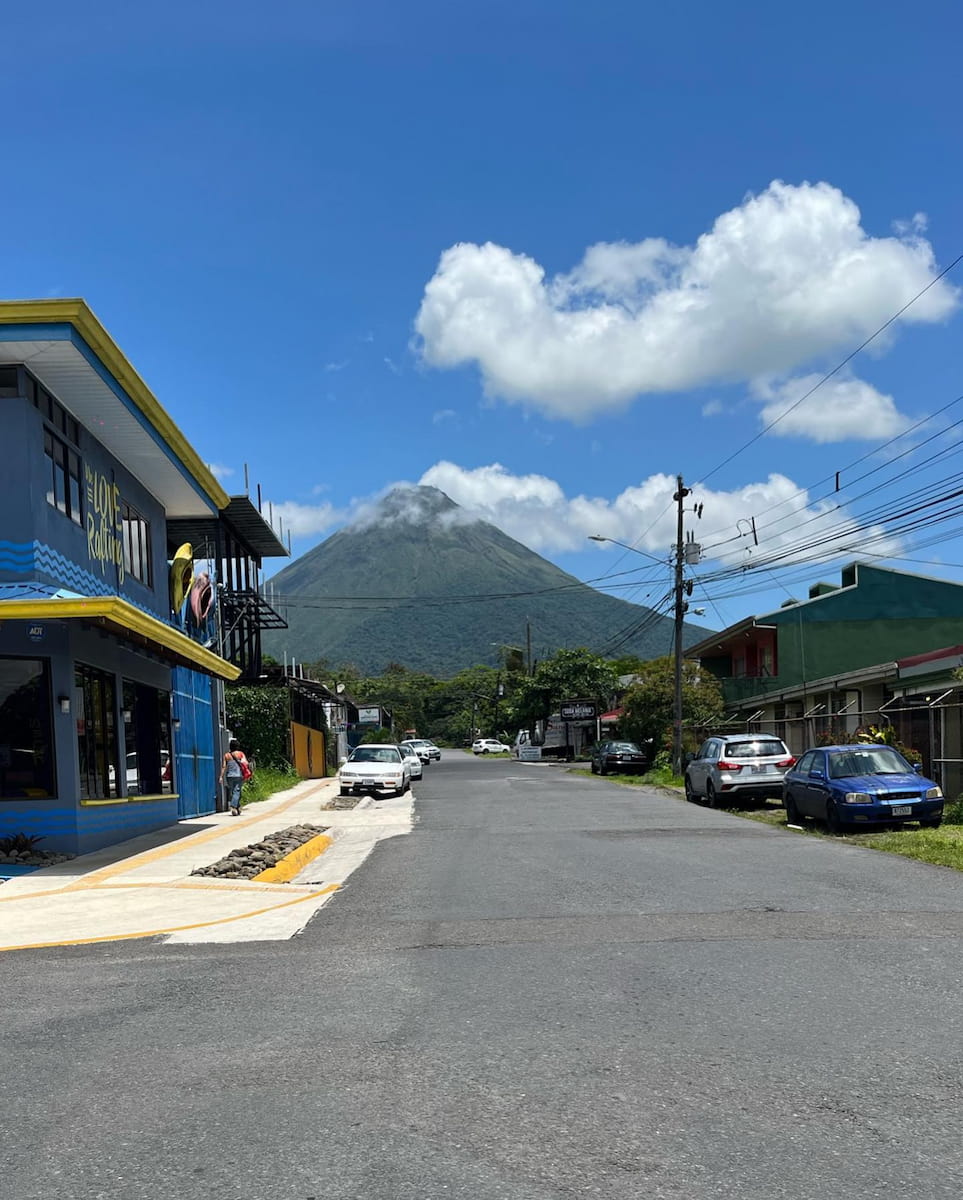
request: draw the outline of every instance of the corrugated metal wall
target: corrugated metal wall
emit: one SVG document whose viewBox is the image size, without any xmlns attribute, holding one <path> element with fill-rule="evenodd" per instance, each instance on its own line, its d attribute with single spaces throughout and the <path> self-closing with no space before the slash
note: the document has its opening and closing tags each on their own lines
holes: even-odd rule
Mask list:
<svg viewBox="0 0 963 1200">
<path fill-rule="evenodd" d="M 303 778 L 322 778 L 326 774 L 325 751 L 325 740 L 322 732 L 297 723 L 291 722 L 292 749 L 295 771 Z"/>
<path fill-rule="evenodd" d="M 179 666 L 172 671 L 173 717 L 180 720 L 180 727 L 173 732 L 175 772 L 174 787 L 178 794 L 178 817 L 182 819 L 207 814 L 216 811 L 218 765 L 215 761 L 215 740 L 211 677 Z"/>
</svg>

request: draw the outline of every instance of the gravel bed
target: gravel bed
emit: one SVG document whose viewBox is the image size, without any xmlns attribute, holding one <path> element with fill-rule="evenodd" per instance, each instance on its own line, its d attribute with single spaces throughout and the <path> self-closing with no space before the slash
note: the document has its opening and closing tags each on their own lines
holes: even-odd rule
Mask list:
<svg viewBox="0 0 963 1200">
<path fill-rule="evenodd" d="M 327 828 L 308 824 L 301 824 L 270 834 L 258 843 L 232 850 L 226 856 L 209 866 L 197 868 L 190 874 L 194 875 L 230 879 L 251 879 L 259 873 L 276 864 L 279 860 L 316 836 L 325 832 Z"/>
<path fill-rule="evenodd" d="M 345 796 L 337 795 L 321 806 L 321 810 L 347 810 L 355 808 L 363 797 L 360 795 L 349 795 Z"/>
</svg>

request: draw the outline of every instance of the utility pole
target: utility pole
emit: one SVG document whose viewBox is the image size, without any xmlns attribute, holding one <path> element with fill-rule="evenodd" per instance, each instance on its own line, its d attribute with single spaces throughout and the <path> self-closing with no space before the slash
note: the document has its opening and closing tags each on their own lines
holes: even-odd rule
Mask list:
<svg viewBox="0 0 963 1200">
<path fill-rule="evenodd" d="M 526 637 L 527 659 L 527 673 L 530 677 L 533 673 L 532 656 L 531 624 L 527 619 L 526 624 Z"/>
<path fill-rule="evenodd" d="M 677 478 L 677 490 L 673 497 L 677 504 L 677 536 L 675 552 L 674 605 L 674 687 L 672 764 L 676 775 L 682 775 L 682 721 L 683 717 L 682 696 L 683 652 L 683 623 L 686 610 L 684 576 L 684 530 L 683 526 L 684 500 L 690 493 L 690 489 L 685 488 L 681 473 Z"/>
</svg>

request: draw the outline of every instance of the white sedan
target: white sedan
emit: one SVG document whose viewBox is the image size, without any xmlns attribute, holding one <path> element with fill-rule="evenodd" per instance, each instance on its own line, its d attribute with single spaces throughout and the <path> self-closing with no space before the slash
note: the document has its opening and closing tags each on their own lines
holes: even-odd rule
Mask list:
<svg viewBox="0 0 963 1200">
<path fill-rule="evenodd" d="M 408 765 L 411 780 L 421 780 L 423 777 L 423 761 L 417 750 L 412 743 L 406 742 L 398 743 L 398 745 L 403 757 Z"/>
<path fill-rule="evenodd" d="M 472 752 L 477 755 L 481 754 L 496 753 L 506 753 L 510 752 L 511 748 L 495 739 L 486 738 L 474 741 L 472 745 Z"/>
<path fill-rule="evenodd" d="M 341 796 L 356 793 L 373 793 L 385 792 L 400 796 L 410 788 L 411 773 L 409 765 L 397 745 L 367 744 L 356 747 L 340 767 L 338 775 Z"/>
</svg>

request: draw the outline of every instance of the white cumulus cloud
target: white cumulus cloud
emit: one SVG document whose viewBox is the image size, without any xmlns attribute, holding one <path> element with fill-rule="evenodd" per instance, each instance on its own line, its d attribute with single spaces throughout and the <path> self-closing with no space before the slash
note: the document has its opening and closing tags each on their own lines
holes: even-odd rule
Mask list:
<svg viewBox="0 0 963 1200">
<path fill-rule="evenodd" d="M 343 521 L 345 515 L 329 502 L 313 505 L 290 501 L 273 503 L 273 512 L 275 527 L 281 522 L 285 536 L 289 531 L 294 538 L 329 532 Z M 268 510 L 266 504 L 263 513 L 267 518 Z"/>
<path fill-rule="evenodd" d="M 231 476 L 235 474 L 235 468 L 217 463 L 209 463 L 208 468 L 218 481 L 223 481 Z"/>
<path fill-rule="evenodd" d="M 471 469 L 443 460 L 427 470 L 418 482 L 441 489 L 467 512 L 493 524 L 532 549 L 549 554 L 586 549 L 589 536 L 599 534 L 668 560 L 676 534 L 676 513 L 672 498 L 676 484 L 675 476 L 656 474 L 610 498 L 567 495 L 557 481 L 539 474 L 515 475 L 497 463 Z M 875 528 L 858 535 L 856 520 L 835 502 L 814 501 L 807 492 L 783 474 L 774 473 L 764 479 L 730 491 L 714 491 L 696 484 L 692 501 L 704 504 L 702 522 L 690 522 L 696 535 L 708 546 L 707 556 L 730 564 L 750 560 L 747 552 L 751 546 L 753 562 L 812 538 L 819 540 L 818 557 L 823 558 L 834 550 L 857 557 L 857 545 L 882 531 Z M 758 547 L 748 537 L 732 541 L 741 532 L 748 533 L 750 518 L 756 518 Z M 874 554 L 894 552 L 895 542 L 871 541 Z"/>
<path fill-rule="evenodd" d="M 910 425 L 910 419 L 899 412 L 892 397 L 879 391 L 867 382 L 851 377 L 831 378 L 793 409 L 796 403 L 819 382 L 821 375 L 813 374 L 793 378 L 775 385 L 758 383 L 754 389 L 758 396 L 767 401 L 760 414 L 765 425 L 777 421 L 771 432 L 779 436 L 801 436 L 823 444 L 850 439 L 878 440 L 896 436 Z"/>
<path fill-rule="evenodd" d="M 873 238 L 863 229 L 857 204 L 827 183 L 791 185 L 777 181 L 723 215 L 691 246 L 675 246 L 659 238 L 592 245 L 572 272 L 551 277 L 535 259 L 495 244 L 458 244 L 445 251 L 426 289 L 414 324 L 424 362 L 442 369 L 477 364 L 488 393 L 533 406 L 549 414 L 578 421 L 626 406 L 635 396 L 791 373 L 803 365 L 863 340 L 935 277 L 935 261 L 919 217 L 899 227 L 893 236 Z M 936 322 L 946 317 L 957 305 L 956 289 L 940 280 L 903 315 L 903 322 Z"/>
</svg>

